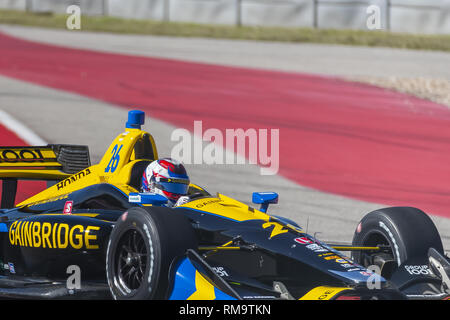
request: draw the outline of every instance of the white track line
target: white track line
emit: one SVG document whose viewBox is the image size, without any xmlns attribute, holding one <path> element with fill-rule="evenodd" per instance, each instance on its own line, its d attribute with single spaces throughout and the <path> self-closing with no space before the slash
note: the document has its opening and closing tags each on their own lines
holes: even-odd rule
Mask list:
<svg viewBox="0 0 450 320">
<path fill-rule="evenodd" d="M 0 109 L 0 124 L 4 126 L 14 133 L 25 142 L 30 145 L 35 146 L 44 146 L 49 144 L 45 141 L 34 132 L 27 127 L 22 123 L 4 111 Z"/>
</svg>

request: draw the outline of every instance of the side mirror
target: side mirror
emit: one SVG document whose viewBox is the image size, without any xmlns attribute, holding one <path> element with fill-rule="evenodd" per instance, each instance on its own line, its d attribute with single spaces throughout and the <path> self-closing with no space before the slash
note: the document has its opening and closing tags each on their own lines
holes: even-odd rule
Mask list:
<svg viewBox="0 0 450 320">
<path fill-rule="evenodd" d="M 252 195 L 252 202 L 256 204 L 261 204 L 261 206 L 259 210 L 265 213 L 266 213 L 269 206 L 269 204 L 274 204 L 278 203 L 278 194 L 274 192 L 254 192 Z"/>
<path fill-rule="evenodd" d="M 151 193 L 130 193 L 129 196 L 128 201 L 131 203 L 146 204 L 150 204 L 156 206 L 161 206 L 167 204 L 168 200 L 167 198 L 159 194 Z"/>
</svg>

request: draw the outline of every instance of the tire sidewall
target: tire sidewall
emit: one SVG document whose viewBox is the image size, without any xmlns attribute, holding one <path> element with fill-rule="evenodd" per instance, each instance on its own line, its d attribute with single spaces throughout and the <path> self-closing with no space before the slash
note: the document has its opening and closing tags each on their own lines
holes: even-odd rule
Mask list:
<svg viewBox="0 0 450 320">
<path fill-rule="evenodd" d="M 375 213 L 370 213 L 363 218 L 358 226 L 353 238 L 353 245 L 356 246 L 366 245 L 366 241 L 375 234 L 380 234 L 388 241 L 389 245 L 392 249 L 393 256 L 397 263 L 397 265 L 401 265 L 401 263 L 407 259 L 407 255 L 405 243 L 399 235 L 400 234 L 390 218 L 379 212 Z M 361 253 L 356 251 L 353 254 L 353 259 L 360 263 L 361 263 Z"/>
</svg>

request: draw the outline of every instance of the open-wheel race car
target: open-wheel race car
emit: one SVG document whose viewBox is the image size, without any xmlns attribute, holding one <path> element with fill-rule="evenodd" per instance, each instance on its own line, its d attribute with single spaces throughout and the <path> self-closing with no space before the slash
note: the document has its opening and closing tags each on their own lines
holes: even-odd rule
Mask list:
<svg viewBox="0 0 450 320">
<path fill-rule="evenodd" d="M 351 244 L 343 245 L 322 242 L 307 233 L 293 221 L 267 213 L 269 204 L 278 202 L 278 195 L 273 192 L 254 192 L 252 201 L 260 207 L 255 208 L 221 194 L 212 195 L 200 186 L 190 183 L 187 203 L 173 207 L 166 206 L 167 199 L 158 194 L 140 192 L 143 171 L 158 155 L 153 136 L 140 129 L 146 116 L 140 111 L 130 111 L 125 131 L 114 140 L 99 163 L 91 166 L 88 147 L 73 145 L 51 145 L 36 147 L 0 147 L 0 177 L 3 181 L 0 219 L 0 298 L 86 298 L 199 300 L 204 299 L 284 299 L 321 300 L 404 299 L 408 298 L 445 299 L 450 296 L 450 265 L 437 230 L 430 218 L 421 210 L 408 207 L 395 207 L 377 210 L 365 215 L 357 227 Z M 48 180 L 48 188 L 16 205 L 17 181 L 23 179 Z M 342 252 L 352 252 L 350 257 Z"/>
</svg>

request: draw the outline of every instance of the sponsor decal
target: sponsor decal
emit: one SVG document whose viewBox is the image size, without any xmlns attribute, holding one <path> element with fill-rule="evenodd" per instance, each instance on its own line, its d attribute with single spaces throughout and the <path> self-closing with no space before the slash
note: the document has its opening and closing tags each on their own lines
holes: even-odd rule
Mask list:
<svg viewBox="0 0 450 320">
<path fill-rule="evenodd" d="M 64 204 L 63 214 L 72 214 L 73 205 L 73 201 L 66 201 L 65 206 Z"/>
<path fill-rule="evenodd" d="M 78 224 L 79 225 L 70 226 L 65 223 L 35 222 L 37 221 L 15 221 L 11 226 L 9 230 L 9 238 L 10 244 L 15 246 L 39 248 L 62 249 L 70 248 L 77 249 L 98 249 L 99 247 L 97 243 L 98 237 L 95 232 L 101 228 L 97 226 L 85 226 Z"/>
<path fill-rule="evenodd" d="M 355 271 L 359 271 L 363 270 L 363 268 L 355 264 L 351 261 L 340 256 L 332 252 L 328 252 L 328 253 L 318 255 L 318 256 L 323 258 L 323 259 L 328 261 L 332 261 L 338 264 L 342 267 L 346 269 L 347 272 Z"/>
<path fill-rule="evenodd" d="M 219 199 L 213 199 L 205 201 L 204 201 L 195 205 L 196 208 L 201 208 L 207 205 L 214 203 L 220 202 L 223 200 Z"/>
<path fill-rule="evenodd" d="M 15 268 L 13 263 L 9 262 L 8 263 L 8 267 L 9 271 L 11 274 L 15 274 L 16 273 Z"/>
<path fill-rule="evenodd" d="M 328 252 L 328 249 L 325 248 L 315 243 L 307 245 L 306 244 L 306 248 L 308 248 L 308 249 L 313 251 L 317 253 L 324 252 Z"/>
<path fill-rule="evenodd" d="M 141 197 L 140 195 L 130 195 L 129 198 L 129 202 L 132 203 L 140 203 L 142 202 Z"/>
<path fill-rule="evenodd" d="M 325 256 L 324 259 L 327 260 L 333 260 L 338 263 L 342 264 L 347 262 L 348 261 L 344 259 L 340 256 L 336 255 L 333 255 L 329 256 Z"/>
<path fill-rule="evenodd" d="M 318 297 L 318 300 L 328 300 L 330 298 L 329 295 L 333 295 L 335 293 L 334 290 L 328 290 L 323 293 L 323 294 Z"/>
<path fill-rule="evenodd" d="M 404 265 L 405 269 L 409 274 L 414 275 L 432 275 L 432 273 L 428 266 L 429 265 Z"/>
<path fill-rule="evenodd" d="M 220 266 L 218 267 L 212 267 L 213 270 L 221 277 L 228 277 L 229 275 L 226 271 L 224 267 L 220 267 Z"/>
<path fill-rule="evenodd" d="M 329 300 L 336 295 L 342 291 L 347 290 L 349 290 L 349 288 L 330 287 L 322 286 L 321 287 L 317 287 L 313 289 L 306 294 L 298 300 Z"/>
<path fill-rule="evenodd" d="M 40 149 L 35 149 L 27 148 L 25 149 L 0 149 L 0 163 L 5 162 L 9 163 L 26 162 L 44 162 L 50 158 L 45 158 Z M 51 160 L 56 160 L 55 155 L 51 149 L 47 149 L 51 152 Z"/>
<path fill-rule="evenodd" d="M 66 186 L 71 184 L 91 174 L 91 172 L 89 168 L 88 168 L 84 170 L 71 176 L 68 178 L 56 184 L 58 190 L 65 188 Z"/>
<path fill-rule="evenodd" d="M 116 170 L 120 160 L 120 156 L 119 154 L 123 146 L 124 145 L 120 145 L 116 144 L 111 152 L 111 156 L 112 155 L 108 164 L 104 172 L 106 173 L 111 172 L 112 174 Z"/>
<path fill-rule="evenodd" d="M 308 249 L 316 253 L 319 253 L 317 257 L 321 257 L 325 260 L 335 262 L 343 268 L 345 268 L 347 272 L 364 270 L 364 268 L 360 267 L 350 260 L 342 257 L 343 256 L 338 255 L 333 251 L 327 247 L 314 242 L 315 241 L 305 236 L 303 237 L 298 237 L 294 239 L 295 242 L 304 245 Z"/>
<path fill-rule="evenodd" d="M 326 248 L 322 246 L 310 239 L 306 237 L 299 237 L 294 239 L 295 242 L 300 244 L 305 245 L 306 248 L 316 253 L 329 252 L 329 249 Z"/>
<path fill-rule="evenodd" d="M 300 244 L 313 244 L 313 241 L 306 237 L 297 237 L 299 238 L 295 238 L 294 241 Z"/>
</svg>

